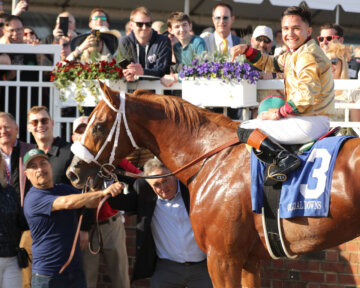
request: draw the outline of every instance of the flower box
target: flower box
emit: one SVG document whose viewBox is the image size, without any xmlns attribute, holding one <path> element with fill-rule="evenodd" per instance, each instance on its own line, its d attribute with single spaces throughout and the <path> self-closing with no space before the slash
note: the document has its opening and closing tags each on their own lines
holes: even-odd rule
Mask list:
<svg viewBox="0 0 360 288">
<path fill-rule="evenodd" d="M 81 85 L 78 89 L 78 85 L 74 82 L 70 82 L 68 86 L 60 89 L 60 94 L 62 98 L 62 106 L 75 106 L 79 105 L 85 107 L 94 107 L 101 98 L 100 86 L 99 85 L 98 80 L 85 80 L 80 82 Z M 104 81 L 107 86 L 114 90 L 123 91 L 127 91 L 126 84 L 123 80 L 109 80 L 105 79 L 100 81 Z M 75 96 L 77 92 L 84 96 L 84 100 L 79 103 Z M 93 90 L 96 94 L 96 98 L 92 93 Z"/>
<path fill-rule="evenodd" d="M 197 106 L 206 107 L 229 107 L 234 108 L 256 106 L 258 105 L 256 98 L 257 93 L 256 84 L 251 84 L 246 80 L 238 82 L 233 80 L 226 83 L 220 79 L 197 79 L 193 80 L 189 79 L 184 79 L 182 82 L 182 98 L 187 101 Z"/>
</svg>

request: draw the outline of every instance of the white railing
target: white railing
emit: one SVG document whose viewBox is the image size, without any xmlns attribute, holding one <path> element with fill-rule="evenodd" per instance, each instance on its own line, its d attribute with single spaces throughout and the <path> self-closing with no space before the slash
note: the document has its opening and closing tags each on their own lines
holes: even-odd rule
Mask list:
<svg viewBox="0 0 360 288">
<path fill-rule="evenodd" d="M 0 81 L 0 109 L 11 113 L 15 116 L 20 128 L 20 137 L 26 141 L 30 141 L 30 135 L 26 130 L 26 115 L 28 110 L 34 105 L 47 105 L 55 123 L 54 132 L 54 136 L 62 136 L 69 142 L 71 138 L 71 126 L 73 122 L 79 115 L 79 113 L 74 102 L 70 105 L 60 101 L 60 94 L 58 89 L 49 80 L 43 77 L 44 72 L 49 72 L 53 70 L 60 57 L 61 46 L 57 45 L 39 45 L 11 44 L 9 45 L 0 45 L 0 54 L 5 53 L 26 54 L 49 54 L 53 60 L 52 65 L 48 66 L 4 65 L 0 65 L 0 70 L 9 70 L 16 71 L 16 80 L 12 81 Z M 182 83 L 177 83 L 170 89 L 161 85 L 159 81 L 154 81 L 142 80 L 132 83 L 125 83 L 125 90 L 130 91 L 138 89 L 144 89 L 153 90 L 158 94 L 166 94 L 167 91 L 182 90 Z M 336 103 L 336 108 L 345 110 L 344 117 L 344 121 L 332 121 L 330 126 L 352 127 L 360 136 L 360 122 L 351 122 L 349 118 L 349 111 L 352 109 L 360 109 L 360 105 L 351 103 Z M 284 85 L 282 80 L 260 80 L 257 84 L 257 90 L 276 90 L 283 89 Z M 360 82 L 356 80 L 335 80 L 335 90 L 354 90 L 359 88 Z M 36 75 L 37 81 L 23 81 L 20 79 L 21 71 L 32 71 Z M 246 112 L 248 108 L 245 107 Z"/>
<path fill-rule="evenodd" d="M 19 126 L 19 136 L 25 141 L 30 142 L 30 135 L 27 131 L 26 126 L 26 118 L 27 112 L 33 105 L 46 105 L 52 115 L 56 106 L 54 100 L 56 98 L 54 95 L 56 89 L 53 84 L 49 80 L 49 73 L 53 70 L 55 65 L 60 59 L 61 45 L 41 45 L 11 44 L 0 44 L 0 54 L 6 53 L 17 54 L 26 54 L 42 55 L 49 55 L 49 59 L 52 59 L 51 66 L 15 65 L 0 65 L 0 70 L 9 71 L 15 71 L 17 76 L 13 79 L 0 81 L 0 110 L 11 113 L 14 115 Z M 21 79 L 22 75 L 21 71 L 30 71 L 32 79 L 36 81 L 25 81 Z M 46 73 L 48 77 L 44 77 Z"/>
</svg>

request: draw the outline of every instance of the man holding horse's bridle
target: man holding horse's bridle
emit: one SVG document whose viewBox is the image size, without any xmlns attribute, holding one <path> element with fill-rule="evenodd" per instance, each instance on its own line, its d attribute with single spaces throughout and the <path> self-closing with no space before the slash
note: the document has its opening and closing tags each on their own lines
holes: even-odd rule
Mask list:
<svg viewBox="0 0 360 288">
<path fill-rule="evenodd" d="M 285 104 L 277 108 L 271 108 L 259 115 L 257 119 L 244 122 L 238 127 L 238 137 L 242 143 L 246 143 L 263 152 L 260 157 L 275 159 L 275 164 L 270 167 L 266 181 L 272 183 L 286 179 L 285 175 L 299 167 L 301 163 L 296 155 L 285 150 L 280 144 L 303 144 L 317 139 L 326 133 L 329 129 L 329 117 L 334 113 L 334 83 L 331 72 L 331 64 L 315 40 L 311 39 L 312 28 L 311 23 L 311 12 L 306 8 L 293 6 L 286 9 L 282 15 L 282 35 L 284 43 L 288 46 L 288 51 L 277 57 L 266 55 L 244 43 L 231 48 L 232 60 L 239 54 L 244 54 L 253 65 L 267 72 L 285 72 Z"/>
</svg>

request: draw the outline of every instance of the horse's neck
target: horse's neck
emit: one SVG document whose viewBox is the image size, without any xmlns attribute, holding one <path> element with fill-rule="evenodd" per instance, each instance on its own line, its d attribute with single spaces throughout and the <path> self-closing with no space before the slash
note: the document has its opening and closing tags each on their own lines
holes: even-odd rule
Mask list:
<svg viewBox="0 0 360 288">
<path fill-rule="evenodd" d="M 162 121 L 157 121 L 157 125 L 151 125 L 151 127 L 147 127 L 147 132 L 150 132 L 153 137 L 153 141 L 147 141 L 142 144 L 152 152 L 172 171 L 178 170 L 190 162 L 218 146 L 235 137 L 236 137 L 235 132 L 229 129 L 214 131 L 205 125 L 194 134 L 186 129 L 182 129 L 170 120 L 164 120 Z M 199 170 L 201 164 L 197 164 L 188 168 L 177 175 L 184 183 Z"/>
</svg>

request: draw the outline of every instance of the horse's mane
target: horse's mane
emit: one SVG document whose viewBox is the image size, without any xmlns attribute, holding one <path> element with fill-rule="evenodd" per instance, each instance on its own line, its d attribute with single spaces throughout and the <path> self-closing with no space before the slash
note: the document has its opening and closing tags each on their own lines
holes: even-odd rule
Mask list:
<svg viewBox="0 0 360 288">
<path fill-rule="evenodd" d="M 133 96 L 137 97 L 141 97 L 151 102 L 155 102 L 163 106 L 166 116 L 177 124 L 190 131 L 198 131 L 200 127 L 211 122 L 219 126 L 234 126 L 234 122 L 230 119 L 222 114 L 218 114 L 212 113 L 205 109 L 197 107 L 182 99 L 180 97 L 164 95 L 153 94 L 152 92 L 145 90 L 138 90 L 134 92 Z"/>
</svg>

